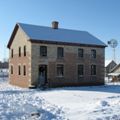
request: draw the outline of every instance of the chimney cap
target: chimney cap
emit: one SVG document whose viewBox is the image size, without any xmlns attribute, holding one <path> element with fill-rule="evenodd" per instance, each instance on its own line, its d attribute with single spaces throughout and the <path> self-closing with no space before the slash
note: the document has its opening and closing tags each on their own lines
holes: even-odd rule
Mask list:
<svg viewBox="0 0 120 120">
<path fill-rule="evenodd" d="M 58 29 L 58 26 L 59 22 L 57 21 L 52 21 L 52 28 L 54 29 Z"/>
</svg>

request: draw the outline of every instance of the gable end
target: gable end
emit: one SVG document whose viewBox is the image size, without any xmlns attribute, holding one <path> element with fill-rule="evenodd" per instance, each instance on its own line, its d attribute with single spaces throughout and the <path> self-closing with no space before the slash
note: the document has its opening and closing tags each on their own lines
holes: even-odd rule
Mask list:
<svg viewBox="0 0 120 120">
<path fill-rule="evenodd" d="M 11 49 L 10 48 L 16 34 L 18 30 L 19 26 L 16 24 L 13 31 L 11 36 L 7 45 L 7 48 Z"/>
</svg>

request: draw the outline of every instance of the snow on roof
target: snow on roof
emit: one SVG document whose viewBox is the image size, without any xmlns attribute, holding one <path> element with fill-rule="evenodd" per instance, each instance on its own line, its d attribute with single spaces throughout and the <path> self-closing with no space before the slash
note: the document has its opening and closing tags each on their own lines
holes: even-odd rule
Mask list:
<svg viewBox="0 0 120 120">
<path fill-rule="evenodd" d="M 112 60 L 105 60 L 105 67 L 109 66 L 108 65 L 108 63 L 109 65 Z"/>
<path fill-rule="evenodd" d="M 55 41 L 60 42 L 75 43 L 90 45 L 97 45 L 106 47 L 106 45 L 100 40 L 89 33 L 85 31 L 71 30 L 59 28 L 58 29 L 54 29 L 51 27 L 40 26 L 27 24 L 22 23 L 18 23 L 18 24 L 28 36 L 30 39 L 35 40 L 40 40 Z"/>
</svg>

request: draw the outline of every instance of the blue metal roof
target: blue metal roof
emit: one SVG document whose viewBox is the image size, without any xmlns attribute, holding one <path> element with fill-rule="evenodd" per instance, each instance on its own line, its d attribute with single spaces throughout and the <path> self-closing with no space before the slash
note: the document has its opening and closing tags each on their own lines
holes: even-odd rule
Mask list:
<svg viewBox="0 0 120 120">
<path fill-rule="evenodd" d="M 59 28 L 58 29 L 54 29 L 51 27 L 40 26 L 27 24 L 22 23 L 18 23 L 19 27 L 21 27 L 25 33 L 26 33 L 29 38 L 33 40 L 36 40 L 41 41 L 39 40 L 54 41 L 52 42 L 56 41 L 61 42 L 71 43 L 75 43 L 89 45 L 95 45 L 104 46 L 105 48 L 106 44 L 105 44 L 100 40 L 89 33 L 85 31 L 72 30 Z"/>
</svg>

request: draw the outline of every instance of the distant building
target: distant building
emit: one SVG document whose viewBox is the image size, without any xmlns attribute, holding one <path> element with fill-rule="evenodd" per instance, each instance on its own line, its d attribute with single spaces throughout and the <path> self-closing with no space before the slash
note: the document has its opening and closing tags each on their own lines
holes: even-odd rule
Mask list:
<svg viewBox="0 0 120 120">
<path fill-rule="evenodd" d="M 8 65 L 9 67 L 8 62 L 1 62 L 0 60 L 0 69 L 8 69 Z"/>
<path fill-rule="evenodd" d="M 105 76 L 108 77 L 108 74 L 112 72 L 111 71 L 117 64 L 115 61 L 111 60 L 107 61 L 105 61 Z"/>
<path fill-rule="evenodd" d="M 8 62 L 1 62 L 0 60 L 0 77 L 8 77 L 8 65 L 9 67 Z"/>
<path fill-rule="evenodd" d="M 112 72 L 107 75 L 111 77 L 112 77 L 112 81 L 115 82 L 116 81 L 120 81 L 120 64 L 116 65 L 111 71 Z"/>
<path fill-rule="evenodd" d="M 106 45 L 101 41 L 100 40 L 89 33 L 85 31 L 71 30 L 58 28 L 58 22 L 54 21 L 53 23 L 52 21 L 52 27 L 39 26 L 20 23 L 17 23 L 14 29 L 10 39 L 8 43 L 9 53 L 9 73 L 10 71 L 9 77 L 10 83 L 16 85 L 23 87 L 36 86 L 40 86 L 41 82 L 41 81 L 45 81 L 43 83 L 48 85 L 48 87 L 70 86 L 91 85 L 99 85 L 104 84 L 104 67 L 105 49 Z"/>
</svg>

